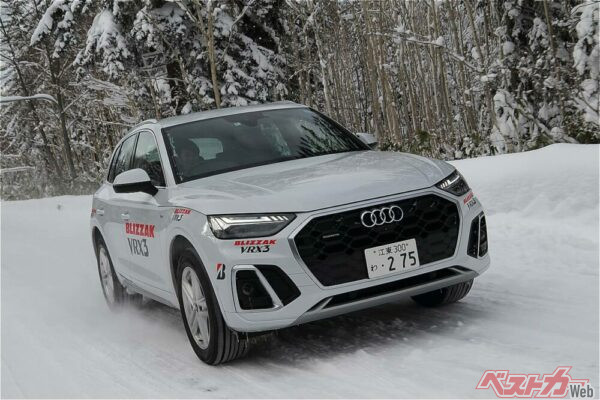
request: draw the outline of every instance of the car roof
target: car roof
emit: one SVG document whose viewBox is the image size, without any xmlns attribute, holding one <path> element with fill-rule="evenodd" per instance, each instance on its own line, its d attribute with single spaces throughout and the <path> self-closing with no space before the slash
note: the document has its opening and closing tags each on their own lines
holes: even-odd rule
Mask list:
<svg viewBox="0 0 600 400">
<path fill-rule="evenodd" d="M 224 108 L 197 112 L 178 116 L 170 117 L 156 121 L 156 120 L 145 121 L 145 123 L 141 123 L 139 126 L 146 123 L 153 123 L 158 125 L 162 128 L 208 119 L 212 118 L 259 111 L 293 108 L 303 108 L 307 106 L 289 101 L 280 101 L 282 102 L 277 102 L 244 106 Z"/>
</svg>

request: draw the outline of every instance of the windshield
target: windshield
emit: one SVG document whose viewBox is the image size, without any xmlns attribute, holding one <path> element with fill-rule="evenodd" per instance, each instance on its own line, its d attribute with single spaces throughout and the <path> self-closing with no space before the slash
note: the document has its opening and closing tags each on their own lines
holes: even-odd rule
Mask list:
<svg viewBox="0 0 600 400">
<path fill-rule="evenodd" d="M 176 180 L 180 183 L 224 172 L 283 161 L 343 152 L 369 150 L 367 146 L 352 134 L 328 118 L 308 108 L 293 108 L 236 114 L 163 128 L 163 132 L 168 149 Z"/>
</svg>

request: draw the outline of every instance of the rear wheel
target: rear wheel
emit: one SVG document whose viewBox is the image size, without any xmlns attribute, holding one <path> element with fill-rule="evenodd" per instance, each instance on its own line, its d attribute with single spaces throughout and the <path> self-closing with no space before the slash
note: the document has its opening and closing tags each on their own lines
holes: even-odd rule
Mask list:
<svg viewBox="0 0 600 400">
<path fill-rule="evenodd" d="M 469 281 L 450 286 L 440 289 L 411 297 L 415 302 L 423 306 L 430 307 L 434 307 L 459 301 L 467 295 L 472 287 L 473 283 L 473 279 L 469 280 Z"/>
<path fill-rule="evenodd" d="M 194 251 L 189 248 L 184 250 L 177 260 L 177 276 L 180 310 L 188 338 L 194 351 L 201 360 L 208 364 L 215 365 L 230 361 L 245 355 L 248 350 L 248 341 L 246 335 L 232 331 L 226 324 L 223 318 L 208 276 L 204 268 L 198 260 Z"/>
</svg>

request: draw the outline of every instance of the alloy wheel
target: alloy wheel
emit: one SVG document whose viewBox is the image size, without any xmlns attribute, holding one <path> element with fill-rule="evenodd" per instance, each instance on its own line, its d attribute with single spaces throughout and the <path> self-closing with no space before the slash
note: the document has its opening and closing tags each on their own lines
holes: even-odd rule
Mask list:
<svg viewBox="0 0 600 400">
<path fill-rule="evenodd" d="M 194 269 L 187 265 L 182 272 L 181 283 L 182 301 L 187 322 L 190 331 L 197 345 L 202 349 L 206 349 L 209 345 L 210 333 L 209 314 L 206 299 L 199 279 Z"/>
<path fill-rule="evenodd" d="M 101 281 L 103 290 L 107 300 L 112 305 L 115 301 L 115 295 L 114 284 L 110 262 L 106 249 L 101 245 L 99 252 L 99 265 Z"/>
</svg>

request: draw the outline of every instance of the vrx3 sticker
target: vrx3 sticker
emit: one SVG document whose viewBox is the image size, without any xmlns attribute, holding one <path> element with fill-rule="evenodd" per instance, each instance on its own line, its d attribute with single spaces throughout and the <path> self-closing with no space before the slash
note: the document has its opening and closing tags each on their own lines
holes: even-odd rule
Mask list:
<svg viewBox="0 0 600 400">
<path fill-rule="evenodd" d="M 226 267 L 224 264 L 220 263 L 218 263 L 216 267 L 217 269 L 217 279 L 220 280 L 224 280 L 225 278 L 225 273 Z"/>
<path fill-rule="evenodd" d="M 272 246 L 276 244 L 277 239 L 270 239 L 266 240 L 237 240 L 234 242 L 234 246 L 240 247 L 242 254 L 247 253 L 265 253 L 270 251 Z"/>
<path fill-rule="evenodd" d="M 184 215 L 187 215 L 191 213 L 191 211 L 190 209 L 182 208 L 176 208 L 174 211 L 172 218 L 173 221 L 181 221 Z"/>
<path fill-rule="evenodd" d="M 149 252 L 147 244 L 147 239 L 143 239 L 129 238 L 130 237 L 127 238 L 131 254 L 133 255 L 137 255 L 145 257 L 149 257 Z"/>
<path fill-rule="evenodd" d="M 470 209 L 476 205 L 477 203 L 477 202 L 472 191 L 470 191 L 465 197 L 463 200 L 463 204 L 464 204 Z"/>
</svg>

